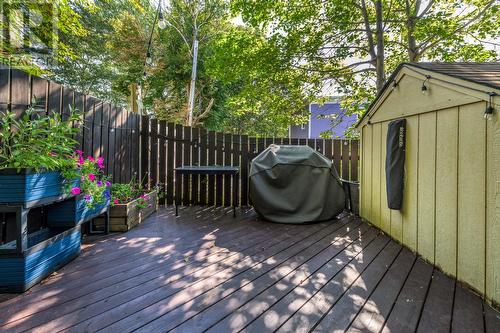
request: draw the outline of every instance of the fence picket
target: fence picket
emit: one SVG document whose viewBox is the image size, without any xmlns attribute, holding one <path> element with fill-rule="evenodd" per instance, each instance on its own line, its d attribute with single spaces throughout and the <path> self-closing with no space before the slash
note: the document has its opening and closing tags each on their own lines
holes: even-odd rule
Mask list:
<svg viewBox="0 0 500 333">
<path fill-rule="evenodd" d="M 94 102 L 92 97 L 87 96 L 85 103 L 84 127 L 84 141 L 83 150 L 86 155 L 91 155 L 93 148 L 92 142 L 93 132 L 93 125 L 94 114 L 93 112 Z"/>
<path fill-rule="evenodd" d="M 179 124 L 175 124 L 175 167 L 181 167 L 182 165 L 182 152 L 183 126 Z M 174 177 L 174 185 L 175 191 L 174 196 L 175 198 L 179 197 L 180 198 L 182 194 L 182 179 L 178 179 L 177 177 Z"/>
<path fill-rule="evenodd" d="M 252 138 L 249 140 L 248 136 L 242 134 L 241 139 L 241 183 L 240 181 L 241 187 L 241 205 L 244 206 L 248 205 L 249 201 L 248 200 L 248 182 L 249 166 L 250 162 L 249 157 L 252 150 L 255 146 L 255 138 Z M 250 145 L 248 141 L 253 140 L 253 145 Z"/>
<path fill-rule="evenodd" d="M 183 155 L 182 166 L 191 166 L 191 128 L 183 126 Z M 182 195 L 183 199 L 182 201 L 185 206 L 190 204 L 190 175 L 183 175 L 183 190 Z"/>
<path fill-rule="evenodd" d="M 105 160 L 105 173 L 109 173 L 108 165 L 109 159 L 109 143 L 110 131 L 109 127 L 110 113 L 110 109 L 111 105 L 108 103 L 104 103 L 102 106 L 101 139 L 101 155 Z"/>
<path fill-rule="evenodd" d="M 159 151 L 158 170 L 158 179 L 157 183 L 165 184 L 166 178 L 167 167 L 166 162 L 166 146 L 167 125 L 165 120 L 159 120 L 159 142 L 158 147 Z M 164 186 L 159 187 L 161 191 L 159 194 L 159 204 L 165 204 L 165 190 Z"/>
<path fill-rule="evenodd" d="M 211 130 L 208 134 L 208 165 L 214 165 L 216 161 L 215 156 L 216 137 L 216 133 L 212 131 Z M 213 205 L 215 204 L 215 176 L 211 175 L 208 178 L 208 185 L 207 189 L 208 193 L 208 205 L 212 206 Z"/>
<path fill-rule="evenodd" d="M 166 190 L 166 203 L 171 205 L 174 201 L 174 186 L 173 188 L 174 181 L 174 177 L 175 157 L 174 153 L 175 149 L 175 141 L 173 140 L 175 136 L 175 125 L 172 123 L 167 123 L 167 134 L 168 140 L 166 141 L 167 147 L 167 151 L 166 160 L 167 158 L 166 182 L 165 186 Z"/>
<path fill-rule="evenodd" d="M 353 140 L 350 141 L 351 147 L 351 155 L 349 163 L 350 167 L 350 179 L 353 180 L 357 180 L 358 178 L 359 152 L 359 141 Z"/>
<path fill-rule="evenodd" d="M 32 76 L 31 81 L 31 91 L 30 104 L 34 98 L 35 104 L 33 105 L 35 108 L 44 110 L 47 114 L 47 103 L 48 85 L 48 81 L 39 77 Z M 4 86 L 2 82 L 0 78 L 0 86 Z M 84 108 L 82 107 L 79 111 L 83 112 Z M 0 99 L 3 100 L 1 96 L 1 91 L 0 94 Z M 8 87 L 4 90 L 8 91 Z M 79 94 L 83 96 L 83 94 Z"/>
<path fill-rule="evenodd" d="M 324 145 L 324 155 L 329 159 L 333 161 L 333 140 L 325 140 Z"/>
<path fill-rule="evenodd" d="M 192 153 L 191 158 L 191 164 L 196 166 L 199 165 L 199 154 L 200 150 L 199 139 L 199 128 L 192 128 L 191 133 L 191 141 L 192 139 L 191 150 Z M 191 175 L 191 204 L 195 205 L 199 203 L 199 175 Z"/>
<path fill-rule="evenodd" d="M 217 131 L 216 136 L 216 164 L 219 165 L 223 165 L 223 150 L 224 134 Z M 221 175 L 217 175 L 216 178 L 216 205 L 218 206 L 222 206 L 223 202 L 223 178 Z"/>
<path fill-rule="evenodd" d="M 231 165 L 239 167 L 240 166 L 241 152 L 240 148 L 241 144 L 241 136 L 239 135 L 232 135 L 232 158 Z M 241 196 L 240 191 L 240 186 L 241 180 L 240 180 L 236 183 L 237 184 L 233 183 L 231 189 L 237 191 L 236 200 L 237 201 L 232 203 L 234 204 L 232 205 L 239 206 L 240 196 Z M 241 179 L 241 171 L 239 176 L 238 174 L 238 179 Z"/>
<path fill-rule="evenodd" d="M 347 140 L 342 140 L 341 145 L 342 143 L 342 176 L 340 176 L 344 179 L 349 179 L 349 160 L 350 158 L 349 153 L 350 155 L 349 148 L 349 141 Z"/>
<path fill-rule="evenodd" d="M 61 113 L 61 85 L 51 81 L 49 81 L 49 86 L 48 107 L 48 111 L 47 111 L 49 114 L 54 113 Z M 12 75 L 17 72 L 17 71 L 12 70 Z"/>
<path fill-rule="evenodd" d="M 141 166 L 140 179 L 141 183 L 146 184 L 149 177 L 149 149 L 148 151 L 149 143 L 149 116 L 141 116 L 141 141 L 140 145 L 141 157 Z"/>
<path fill-rule="evenodd" d="M 340 164 L 342 152 L 341 149 L 341 144 L 340 140 L 334 140 L 333 143 L 333 163 L 340 176 L 341 173 Z"/>
<path fill-rule="evenodd" d="M 200 137 L 199 142 L 199 165 L 203 166 L 207 164 L 207 132 L 205 129 L 201 128 L 199 133 Z M 207 202 L 207 191 L 208 179 L 206 175 L 200 175 L 199 177 L 200 195 L 200 199 L 199 203 L 204 206 Z"/>
<path fill-rule="evenodd" d="M 152 118 L 150 122 L 151 129 L 150 130 L 151 135 L 150 138 L 150 167 L 149 165 L 150 173 L 149 186 L 151 188 L 155 186 L 158 180 L 158 123 L 157 119 Z"/>
</svg>

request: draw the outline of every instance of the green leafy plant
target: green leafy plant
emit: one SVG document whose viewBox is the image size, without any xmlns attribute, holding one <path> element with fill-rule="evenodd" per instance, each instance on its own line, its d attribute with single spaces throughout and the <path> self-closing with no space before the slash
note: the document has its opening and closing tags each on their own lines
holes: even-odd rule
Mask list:
<svg viewBox="0 0 500 333">
<path fill-rule="evenodd" d="M 125 204 L 137 199 L 136 208 L 140 210 L 153 206 L 147 202 L 151 199 L 145 191 L 142 185 L 133 180 L 128 183 L 116 183 L 111 186 L 111 198 L 112 205 Z"/>
<path fill-rule="evenodd" d="M 86 202 L 86 206 L 90 208 L 104 204 L 110 200 L 110 190 L 111 184 L 103 171 L 105 166 L 104 165 L 104 157 L 95 158 L 89 156 L 85 159 L 82 151 L 77 150 L 70 160 L 73 166 L 63 171 L 62 174 L 67 180 L 79 180 L 78 186 L 75 184 L 68 186 L 67 192 L 76 195 L 83 194 Z"/>
<path fill-rule="evenodd" d="M 73 166 L 69 159 L 77 142 L 73 138 L 78 130 L 73 124 L 79 120 L 76 110 L 71 109 L 69 119 L 63 120 L 59 114 L 44 115 L 30 106 L 24 113 L 20 119 L 17 119 L 16 114 L 12 112 L 6 112 L 0 118 L 0 169 L 13 168 L 19 169 L 30 168 L 38 172 L 45 170 L 58 170 L 71 169 Z"/>
<path fill-rule="evenodd" d="M 113 204 L 124 204 L 134 200 L 140 196 L 143 192 L 142 185 L 134 181 L 127 183 L 116 183 L 112 184 L 111 191 L 112 200 Z"/>
</svg>

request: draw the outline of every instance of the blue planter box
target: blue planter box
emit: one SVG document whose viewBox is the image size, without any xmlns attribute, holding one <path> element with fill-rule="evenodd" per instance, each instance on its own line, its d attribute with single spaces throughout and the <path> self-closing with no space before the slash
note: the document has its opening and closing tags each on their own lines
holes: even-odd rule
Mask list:
<svg viewBox="0 0 500 333">
<path fill-rule="evenodd" d="M 0 171 L 0 204 L 22 204 L 26 206 L 47 202 L 60 200 L 64 197 L 63 190 L 65 180 L 58 171 L 43 172 L 37 173 L 30 169 L 22 169 L 18 171 L 17 169 L 4 169 Z"/>
<path fill-rule="evenodd" d="M 24 292 L 53 272 L 67 263 L 79 254 L 81 245 L 81 238 L 80 225 L 66 230 L 44 229 L 28 236 L 28 249 L 22 253 L 18 254 L 0 254 L 0 291 L 7 292 Z"/>
<path fill-rule="evenodd" d="M 110 203 L 109 200 L 104 204 L 95 206 L 91 209 L 86 206 L 85 200 L 83 194 L 70 199 L 47 206 L 47 225 L 51 227 L 71 227 L 90 220 L 106 212 L 109 208 Z"/>
</svg>

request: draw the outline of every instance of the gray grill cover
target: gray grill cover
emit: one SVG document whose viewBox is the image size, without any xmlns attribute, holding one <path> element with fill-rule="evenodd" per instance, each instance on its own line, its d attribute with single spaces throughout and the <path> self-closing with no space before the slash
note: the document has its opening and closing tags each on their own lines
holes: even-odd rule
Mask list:
<svg viewBox="0 0 500 333">
<path fill-rule="evenodd" d="M 310 147 L 304 146 L 270 145 L 267 149 L 253 159 L 250 171 L 250 196 L 255 210 L 266 219 L 274 222 L 287 223 L 302 223 L 327 220 L 334 218 L 343 211 L 345 203 L 344 192 L 337 171 L 330 160 Z"/>
</svg>

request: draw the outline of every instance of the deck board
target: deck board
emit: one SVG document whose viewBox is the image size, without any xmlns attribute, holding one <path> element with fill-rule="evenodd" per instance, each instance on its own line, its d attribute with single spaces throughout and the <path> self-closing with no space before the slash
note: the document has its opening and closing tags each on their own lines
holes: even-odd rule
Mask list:
<svg viewBox="0 0 500 333">
<path fill-rule="evenodd" d="M 20 296 L 0 295 L 0 331 L 73 332 L 200 332 L 206 330 L 214 332 L 304 332 L 313 331 L 413 332 L 499 332 L 500 314 L 481 302 L 480 298 L 375 228 L 352 216 L 335 221 L 308 225 L 273 224 L 260 220 L 251 209 L 241 210 L 234 219 L 230 208 L 197 207 L 181 208 L 179 217 L 175 217 L 173 207 L 166 207 L 136 228 L 126 233 L 88 239 L 79 257 L 55 274 Z"/>
<path fill-rule="evenodd" d="M 486 333 L 500 333 L 500 313 L 496 311 L 488 305 L 484 305 L 485 319 L 485 325 Z"/>
<path fill-rule="evenodd" d="M 438 332 L 450 332 L 454 296 L 455 290 L 455 281 L 437 270 L 435 270 L 432 279 L 418 326 L 417 332 L 424 333 L 431 331 Z"/>
<path fill-rule="evenodd" d="M 407 249 L 403 250 L 377 286 L 351 324 L 347 331 L 352 333 L 357 332 L 380 332 L 385 322 L 392 310 L 394 304 L 394 300 L 397 299 L 400 292 L 412 268 L 415 258 Z M 325 329 L 316 331 L 327 331 Z M 322 322 L 320 327 L 324 327 Z"/>
<path fill-rule="evenodd" d="M 400 294 L 397 299 L 391 312 L 384 325 L 382 333 L 397 332 L 403 333 L 415 332 L 420 316 L 432 276 L 433 268 L 430 264 L 419 258 L 416 262 Z"/>
<path fill-rule="evenodd" d="M 480 298 L 472 293 L 463 288 L 457 287 L 455 291 L 455 297 L 451 330 L 454 333 L 477 333 L 484 332 L 483 306 Z"/>
</svg>

